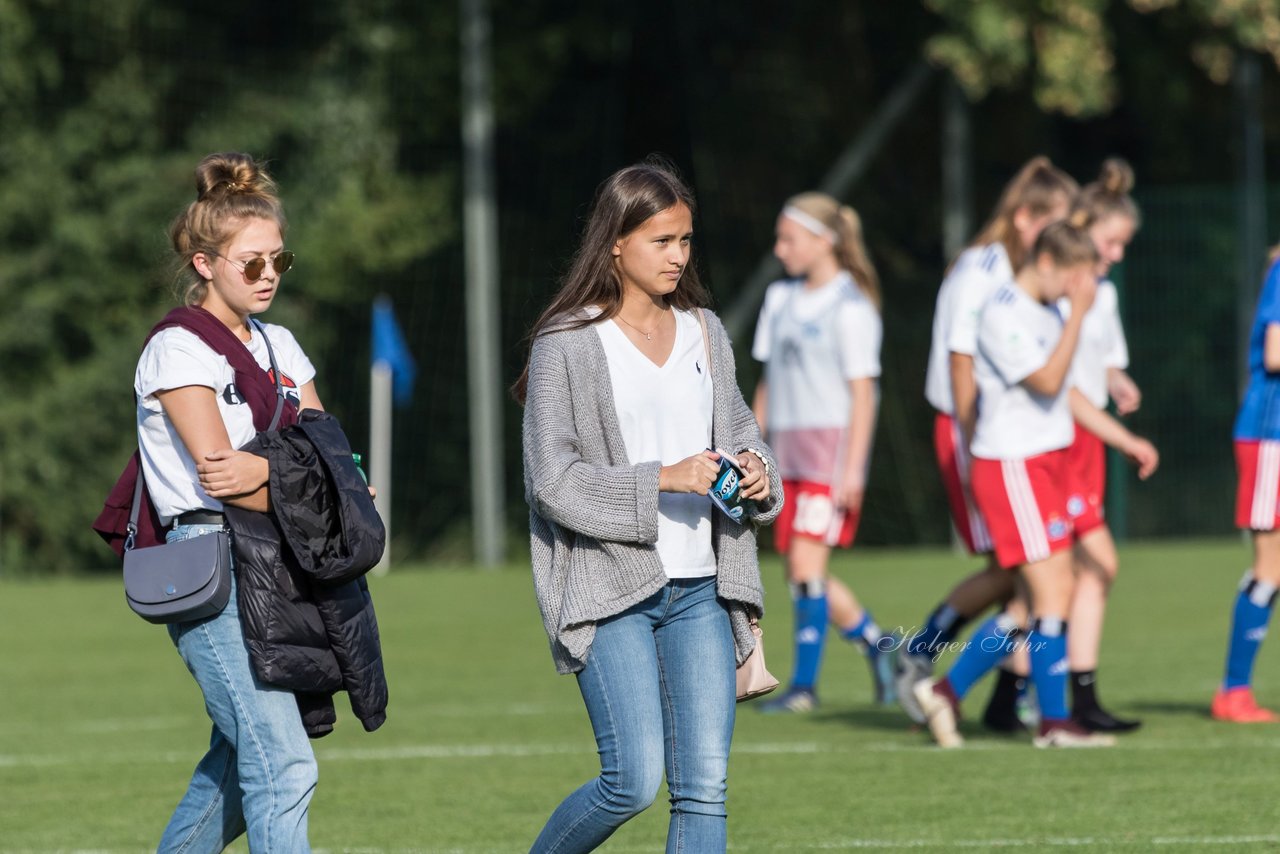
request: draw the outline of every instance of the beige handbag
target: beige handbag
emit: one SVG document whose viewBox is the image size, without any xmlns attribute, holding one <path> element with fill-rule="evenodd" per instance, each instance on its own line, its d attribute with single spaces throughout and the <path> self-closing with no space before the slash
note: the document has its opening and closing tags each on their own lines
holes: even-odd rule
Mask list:
<svg viewBox="0 0 1280 854">
<path fill-rule="evenodd" d="M 762 630 L 754 619 L 751 623 L 751 629 L 756 639 L 756 644 L 747 658 L 736 670 L 736 701 L 740 702 L 769 693 L 779 687 L 779 682 L 766 668 L 763 646 Z"/>
<path fill-rule="evenodd" d="M 736 670 L 736 696 L 739 703 L 769 693 L 778 687 L 780 683 L 767 669 L 765 664 L 762 631 L 754 617 L 751 621 L 751 629 L 756 639 L 755 645 L 746 660 Z M 709 333 L 703 312 L 698 308 L 697 313 L 702 330 L 709 376 L 714 380 L 713 362 L 709 339 Z"/>
</svg>

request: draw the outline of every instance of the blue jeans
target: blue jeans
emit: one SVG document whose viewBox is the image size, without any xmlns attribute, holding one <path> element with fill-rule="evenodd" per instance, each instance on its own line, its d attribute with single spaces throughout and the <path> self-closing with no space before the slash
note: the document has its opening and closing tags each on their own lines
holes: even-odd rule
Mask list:
<svg viewBox="0 0 1280 854">
<path fill-rule="evenodd" d="M 666 850 L 671 852 L 724 852 L 727 838 L 725 801 L 728 759 L 736 708 L 735 645 L 727 612 L 716 594 L 715 578 L 674 579 L 650 598 L 598 624 L 586 665 L 577 678 L 593 727 L 601 763 L 601 774 L 569 795 L 554 812 L 531 849 L 538 854 L 591 851 L 603 843 L 619 826 L 654 802 L 665 769 L 672 808 Z"/>
<path fill-rule="evenodd" d="M 158 852 L 217 853 L 246 831 L 251 852 L 309 852 L 306 814 L 317 780 L 317 765 L 292 692 L 260 683 L 253 672 L 239 617 L 234 577 L 229 603 L 220 614 L 202 620 L 168 625 L 169 634 L 201 690 L 213 725 L 209 750 L 197 766 L 187 790 L 166 827 Z M 216 525 L 176 525 L 166 539 L 171 542 L 214 532 L 221 528 Z"/>
</svg>

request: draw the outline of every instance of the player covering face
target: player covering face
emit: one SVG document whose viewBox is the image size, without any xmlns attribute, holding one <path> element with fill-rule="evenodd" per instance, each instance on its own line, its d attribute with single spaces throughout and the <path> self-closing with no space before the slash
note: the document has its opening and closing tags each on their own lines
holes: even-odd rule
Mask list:
<svg viewBox="0 0 1280 854">
<path fill-rule="evenodd" d="M 974 496 L 990 528 L 997 563 L 1019 576 L 1019 601 L 1030 611 L 1031 621 L 1025 639 L 1042 717 L 1034 743 L 1041 747 L 1105 746 L 1114 742 L 1111 736 L 1092 733 L 1070 720 L 1066 705 L 1067 618 L 1074 583 L 1071 561 L 1072 527 L 1067 507 L 1068 485 L 1067 450 L 1074 436 L 1073 418 L 1089 425 L 1106 416 L 1070 389 L 1069 375 L 1083 320 L 1096 293 L 1097 252 L 1087 233 L 1062 222 L 1046 227 L 1013 282 L 1000 287 L 981 308 L 975 369 L 981 402 L 972 443 Z M 963 744 L 956 726 L 959 702 L 974 682 L 1016 648 L 1024 634 L 1022 617 L 1015 604 L 979 628 L 947 676 L 935 683 L 923 679 L 912 688 L 936 741 L 945 748 Z M 1073 312 L 1064 324 L 1054 302 L 1066 296 Z M 1141 459 L 1145 474 L 1155 467 L 1155 459 Z"/>
</svg>

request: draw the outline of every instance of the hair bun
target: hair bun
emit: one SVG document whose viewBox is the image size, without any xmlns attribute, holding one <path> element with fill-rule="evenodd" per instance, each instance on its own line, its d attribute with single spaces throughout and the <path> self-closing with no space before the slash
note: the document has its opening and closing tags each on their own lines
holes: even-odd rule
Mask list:
<svg viewBox="0 0 1280 854">
<path fill-rule="evenodd" d="M 1097 182 L 1105 191 L 1113 195 L 1120 196 L 1129 194 L 1133 189 L 1135 182 L 1134 171 L 1128 162 L 1122 158 L 1116 157 L 1106 158 L 1101 167 Z"/>
<path fill-rule="evenodd" d="M 217 198 L 244 193 L 270 192 L 275 186 L 264 170 L 250 155 L 237 152 L 211 154 L 196 167 L 196 180 L 197 198 L 201 200 Z"/>
</svg>

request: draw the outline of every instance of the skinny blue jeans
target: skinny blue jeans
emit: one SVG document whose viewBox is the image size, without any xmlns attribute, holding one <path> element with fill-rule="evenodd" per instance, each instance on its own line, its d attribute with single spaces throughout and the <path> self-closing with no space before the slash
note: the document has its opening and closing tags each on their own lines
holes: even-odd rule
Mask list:
<svg viewBox="0 0 1280 854">
<path fill-rule="evenodd" d="M 305 854 L 310 851 L 307 835 L 308 808 L 317 780 L 317 766 L 293 693 L 261 683 L 253 672 L 239 616 L 234 578 L 228 606 L 218 615 L 198 621 L 168 625 L 169 635 L 203 693 L 206 709 L 213 723 L 209 750 L 197 766 L 187 790 L 168 823 L 158 847 L 159 854 L 216 854 L 245 832 L 253 854 Z M 221 530 L 216 524 L 175 526 L 166 539 L 171 542 Z"/>
<path fill-rule="evenodd" d="M 599 847 L 620 825 L 649 806 L 655 798 L 665 769 L 671 806 L 666 852 L 704 853 L 725 851 L 727 839 L 726 795 L 728 759 L 736 708 L 735 652 L 728 613 L 716 593 L 715 577 L 673 580 L 648 599 L 598 624 L 585 667 L 576 677 L 594 730 L 602 773 L 573 792 L 556 809 L 532 847 L 532 854 L 587 852 Z"/>
</svg>

